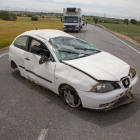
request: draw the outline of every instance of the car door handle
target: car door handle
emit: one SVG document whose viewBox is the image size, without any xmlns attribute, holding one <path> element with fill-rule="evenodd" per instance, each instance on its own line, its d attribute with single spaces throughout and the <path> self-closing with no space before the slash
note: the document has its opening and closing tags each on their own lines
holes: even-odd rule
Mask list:
<svg viewBox="0 0 140 140">
<path fill-rule="evenodd" d="M 29 61 L 31 60 L 28 58 L 24 58 Z"/>
</svg>

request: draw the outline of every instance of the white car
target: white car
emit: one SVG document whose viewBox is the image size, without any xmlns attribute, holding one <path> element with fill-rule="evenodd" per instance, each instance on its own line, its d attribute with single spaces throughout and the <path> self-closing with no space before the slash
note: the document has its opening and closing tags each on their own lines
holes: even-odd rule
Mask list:
<svg viewBox="0 0 140 140">
<path fill-rule="evenodd" d="M 130 92 L 132 88 L 138 80 L 138 76 L 135 70 L 126 63 L 118 58 L 106 52 L 100 50 L 93 45 L 66 33 L 59 30 L 33 30 L 25 32 L 17 37 L 10 46 L 9 53 L 9 57 L 10 63 L 12 68 L 18 68 L 21 75 L 42 86 L 47 88 L 51 90 L 62 97 L 67 105 L 73 108 L 85 108 L 96 109 L 98 110 L 103 109 L 107 110 L 118 106 L 124 104 L 132 102 L 134 100 L 133 96 Z"/>
</svg>

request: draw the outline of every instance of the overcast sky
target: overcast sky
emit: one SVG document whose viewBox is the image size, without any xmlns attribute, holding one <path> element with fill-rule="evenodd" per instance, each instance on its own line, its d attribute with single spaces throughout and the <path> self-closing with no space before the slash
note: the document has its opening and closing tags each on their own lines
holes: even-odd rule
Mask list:
<svg viewBox="0 0 140 140">
<path fill-rule="evenodd" d="M 140 0 L 0 0 L 0 10 L 5 10 L 12 11 L 16 10 L 17 11 L 26 11 L 27 8 L 27 11 L 36 12 L 57 12 L 62 13 L 62 9 L 68 7 L 74 7 L 81 8 L 82 10 L 82 14 L 87 15 L 104 16 L 105 13 L 106 17 L 119 18 L 123 19 L 127 18 L 129 19 L 134 18 L 140 21 Z"/>
</svg>

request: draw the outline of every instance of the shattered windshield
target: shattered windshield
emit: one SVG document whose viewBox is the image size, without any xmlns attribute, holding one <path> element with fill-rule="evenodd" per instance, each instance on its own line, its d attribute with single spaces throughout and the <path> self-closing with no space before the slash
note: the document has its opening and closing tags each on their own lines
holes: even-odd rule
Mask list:
<svg viewBox="0 0 140 140">
<path fill-rule="evenodd" d="M 85 57 L 93 54 L 98 53 L 101 51 L 99 50 L 93 45 L 80 39 L 72 37 L 66 37 L 60 36 L 62 37 L 56 37 L 49 40 L 49 42 L 52 46 L 56 55 L 59 60 L 69 60 L 76 59 L 81 57 Z"/>
</svg>

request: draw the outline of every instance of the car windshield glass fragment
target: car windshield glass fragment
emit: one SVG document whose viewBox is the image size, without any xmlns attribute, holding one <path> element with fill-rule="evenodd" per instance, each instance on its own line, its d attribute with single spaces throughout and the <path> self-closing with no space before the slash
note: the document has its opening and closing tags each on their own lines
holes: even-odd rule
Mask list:
<svg viewBox="0 0 140 140">
<path fill-rule="evenodd" d="M 65 17 L 64 19 L 64 23 L 78 23 L 78 17 Z"/>
<path fill-rule="evenodd" d="M 55 53 L 59 60 L 69 60 L 76 59 L 81 57 L 85 57 L 96 53 L 100 52 L 95 46 L 89 43 L 77 38 L 71 37 L 66 37 L 60 36 L 62 37 L 56 37 L 49 40 L 49 41 L 53 48 Z"/>
</svg>

